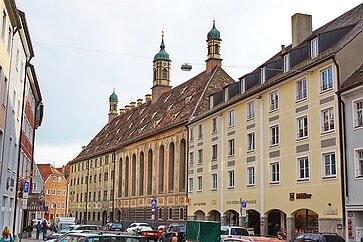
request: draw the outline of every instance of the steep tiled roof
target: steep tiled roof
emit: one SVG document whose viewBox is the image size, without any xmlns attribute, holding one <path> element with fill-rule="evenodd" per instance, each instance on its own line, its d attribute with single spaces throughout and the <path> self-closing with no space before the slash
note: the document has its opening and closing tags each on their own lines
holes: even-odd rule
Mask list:
<svg viewBox="0 0 363 242">
<path fill-rule="evenodd" d="M 363 61 L 362 64 L 348 77 L 345 81 L 341 83 L 340 87 L 339 92 L 343 92 L 352 88 L 356 87 L 360 85 L 363 85 Z"/>
<path fill-rule="evenodd" d="M 169 91 L 163 94 L 155 103 L 149 102 L 136 107 L 117 117 L 109 123 L 96 135 L 82 152 L 78 156 L 74 161 L 82 159 L 118 148 L 155 134 L 183 124 L 186 124 L 192 115 L 197 115 L 207 109 L 208 103 L 208 96 L 212 93 L 235 81 L 221 68 L 217 67 L 210 73 L 203 72 L 189 80 L 173 88 Z"/>
<path fill-rule="evenodd" d="M 37 164 L 37 166 L 42 177 L 44 181 L 52 174 L 57 174 L 62 175 L 62 172 L 58 171 L 57 168 L 56 168 L 50 164 Z"/>
</svg>

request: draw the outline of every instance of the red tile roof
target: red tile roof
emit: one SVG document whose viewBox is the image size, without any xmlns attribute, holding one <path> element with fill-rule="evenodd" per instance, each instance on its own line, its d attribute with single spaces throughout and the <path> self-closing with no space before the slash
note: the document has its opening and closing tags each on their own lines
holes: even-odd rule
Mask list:
<svg viewBox="0 0 363 242">
<path fill-rule="evenodd" d="M 38 169 L 44 181 L 52 174 L 56 174 L 60 175 L 63 173 L 58 170 L 60 168 L 55 168 L 53 165 L 49 164 L 37 164 Z"/>
</svg>

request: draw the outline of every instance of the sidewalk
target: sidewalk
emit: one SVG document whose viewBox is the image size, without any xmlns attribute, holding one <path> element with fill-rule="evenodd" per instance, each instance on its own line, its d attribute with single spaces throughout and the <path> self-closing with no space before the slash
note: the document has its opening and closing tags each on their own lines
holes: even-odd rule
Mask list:
<svg viewBox="0 0 363 242">
<path fill-rule="evenodd" d="M 44 241 L 43 238 L 42 232 L 40 235 L 40 239 L 38 240 L 34 239 L 36 238 L 36 232 L 34 231 L 33 230 L 32 235 L 30 238 L 25 238 L 21 239 L 22 242 L 31 242 L 40 241 Z M 20 240 L 18 237 L 17 239 L 16 237 L 15 242 L 19 242 Z M 49 235 L 49 231 L 47 234 Z"/>
</svg>

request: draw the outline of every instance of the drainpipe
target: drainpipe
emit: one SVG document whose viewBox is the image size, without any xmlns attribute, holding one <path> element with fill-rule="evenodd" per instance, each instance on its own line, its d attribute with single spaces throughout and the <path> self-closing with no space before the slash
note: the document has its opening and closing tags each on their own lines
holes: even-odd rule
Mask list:
<svg viewBox="0 0 363 242">
<path fill-rule="evenodd" d="M 223 113 L 222 111 L 219 115 L 221 118 L 221 157 L 221 170 L 220 168 L 221 174 L 221 186 L 220 198 L 221 204 L 220 206 L 221 218 L 224 217 L 224 171 L 225 173 L 224 164 L 224 137 L 224 120 Z M 222 225 L 224 225 L 225 218 L 223 218 Z"/>
<path fill-rule="evenodd" d="M 260 184 L 259 189 L 260 187 L 260 215 L 261 223 L 263 220 L 263 224 L 264 225 L 260 226 L 260 234 L 265 234 L 265 229 L 267 225 L 265 223 L 265 209 L 264 205 L 265 201 L 264 186 L 264 138 L 264 112 L 262 94 L 257 97 L 258 100 L 259 98 L 260 105 L 259 110 L 260 108 L 260 131 L 259 140 L 260 154 L 259 175 L 259 180 Z"/>
<path fill-rule="evenodd" d="M 346 223 L 346 212 L 345 208 L 346 204 L 346 199 L 348 192 L 348 188 L 346 184 L 347 173 L 346 166 L 347 168 L 346 146 L 346 138 L 345 133 L 346 135 L 345 116 L 345 104 L 340 95 L 339 91 L 336 93 L 339 101 L 338 106 L 339 128 L 339 133 L 340 151 L 341 179 L 342 201 L 343 228 L 344 227 L 345 229 Z M 332 59 L 336 67 L 337 71 L 337 83 L 339 86 L 340 82 L 340 69 L 338 63 L 337 63 L 335 55 L 333 55 Z"/>
</svg>

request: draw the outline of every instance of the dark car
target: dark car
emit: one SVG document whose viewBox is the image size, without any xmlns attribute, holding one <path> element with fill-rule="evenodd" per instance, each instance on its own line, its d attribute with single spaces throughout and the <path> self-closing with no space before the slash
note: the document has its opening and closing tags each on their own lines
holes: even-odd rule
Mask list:
<svg viewBox="0 0 363 242">
<path fill-rule="evenodd" d="M 165 231 L 160 237 L 158 241 L 161 242 L 170 242 L 173 236 L 177 237 L 177 241 L 179 242 L 183 242 L 186 241 L 185 238 L 186 226 L 183 224 L 170 224 L 166 229 Z"/>
<path fill-rule="evenodd" d="M 68 235 L 60 237 L 60 238 L 55 241 L 58 242 L 68 242 L 72 241 L 81 242 L 146 242 L 145 237 L 137 235 L 127 234 L 118 234 L 96 233 L 87 233 L 89 234 L 81 233 L 69 233 Z"/>
<path fill-rule="evenodd" d="M 117 223 L 107 223 L 104 228 L 104 230 L 111 231 L 124 231 L 124 229 L 122 225 L 123 224 Z"/>
<path fill-rule="evenodd" d="M 310 233 L 306 233 L 302 234 L 299 234 L 289 241 L 292 242 L 335 242 L 345 242 L 344 238 L 343 238 L 337 234 L 333 233 L 320 233 L 316 234 Z"/>
</svg>

